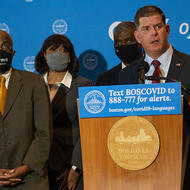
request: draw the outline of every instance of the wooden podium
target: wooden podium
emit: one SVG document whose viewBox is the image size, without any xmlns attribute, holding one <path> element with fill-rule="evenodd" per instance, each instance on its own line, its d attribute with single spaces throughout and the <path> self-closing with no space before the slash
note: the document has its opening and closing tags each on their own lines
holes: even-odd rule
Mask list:
<svg viewBox="0 0 190 190">
<path fill-rule="evenodd" d="M 182 172 L 182 158 L 183 126 L 183 114 L 178 115 L 166 115 L 144 116 L 138 116 L 144 118 L 153 124 L 159 134 L 160 140 L 160 150 L 158 155 L 154 162 L 151 165 L 144 169 L 136 171 L 129 171 L 118 166 L 112 159 L 109 153 L 107 143 L 108 134 L 114 123 L 121 119 L 122 117 L 93 118 L 79 118 L 82 151 L 83 163 L 84 187 L 85 190 L 181 190 Z"/>
</svg>

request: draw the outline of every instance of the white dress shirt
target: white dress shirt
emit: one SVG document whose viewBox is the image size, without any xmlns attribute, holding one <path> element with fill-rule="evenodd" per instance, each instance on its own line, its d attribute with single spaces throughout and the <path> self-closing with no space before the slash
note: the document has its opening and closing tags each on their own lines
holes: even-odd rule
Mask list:
<svg viewBox="0 0 190 190">
<path fill-rule="evenodd" d="M 6 80 L 5 83 L 6 88 L 8 89 L 8 86 L 11 74 L 12 70 L 12 67 L 11 69 L 3 74 L 2 73 L 3 78 L 4 76 Z"/>
<path fill-rule="evenodd" d="M 54 84 L 58 86 L 58 87 L 62 84 L 68 87 L 69 88 L 70 88 L 72 80 L 72 76 L 69 71 L 67 71 L 64 77 L 61 82 L 57 82 Z M 48 79 L 47 81 L 48 73 L 45 73 L 43 77 L 44 77 L 44 80 L 47 85 L 48 83 Z"/>
<path fill-rule="evenodd" d="M 122 62 L 122 66 L 121 64 L 122 68 L 123 69 L 127 66 Z"/>
<path fill-rule="evenodd" d="M 48 90 L 51 103 L 60 86 L 62 84 L 69 88 L 70 88 L 72 80 L 72 75 L 68 72 L 70 71 L 67 71 L 61 82 L 57 82 L 51 86 L 51 90 L 50 91 L 50 86 L 49 88 L 47 77 L 48 77 L 48 73 L 45 73 L 44 77 L 43 75 L 44 79 L 44 80 L 48 87 Z"/>
<path fill-rule="evenodd" d="M 162 78 L 163 77 L 167 77 L 168 72 L 172 57 L 173 53 L 173 49 L 171 45 L 170 46 L 167 51 L 163 54 L 157 59 L 155 60 L 157 60 L 161 63 L 160 68 Z M 146 53 L 144 61 L 145 60 L 148 64 L 149 64 L 150 68 L 148 72 L 147 71 L 146 76 L 152 76 L 154 71 L 155 70 L 153 65 L 151 64 L 154 59 L 149 56 Z M 145 80 L 145 84 L 150 84 L 153 82 L 150 80 Z M 165 80 L 162 80 L 159 82 L 164 83 L 165 83 Z"/>
<path fill-rule="evenodd" d="M 62 84 L 69 88 L 71 87 L 72 77 L 72 76 L 69 71 L 67 71 L 62 81 L 60 82 L 56 82 L 54 85 L 55 90 L 56 88 L 54 96 L 52 98 L 50 97 L 51 102 L 52 100 L 61 84 Z M 44 80 L 48 87 L 49 95 L 50 93 L 50 89 L 48 84 L 48 80 L 47 79 L 48 73 L 45 73 L 44 77 L 43 75 L 44 79 Z M 75 172 L 77 167 L 73 165 L 72 168 Z"/>
</svg>

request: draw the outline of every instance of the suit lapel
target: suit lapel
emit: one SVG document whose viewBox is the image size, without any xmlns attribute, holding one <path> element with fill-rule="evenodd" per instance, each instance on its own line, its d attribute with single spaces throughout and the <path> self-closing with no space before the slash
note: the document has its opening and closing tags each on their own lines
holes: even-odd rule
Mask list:
<svg viewBox="0 0 190 190">
<path fill-rule="evenodd" d="M 167 77 L 173 79 L 179 79 L 179 77 L 183 68 L 183 67 L 185 63 L 183 59 L 182 60 L 182 55 L 180 54 L 174 49 L 174 51 L 172 57 L 171 62 L 168 73 Z"/>
<path fill-rule="evenodd" d="M 69 91 L 73 88 L 74 79 L 72 79 L 71 87 L 69 88 L 62 84 L 61 85 L 58 90 L 57 93 L 56 93 L 54 98 L 53 99 L 51 105 L 52 103 L 52 107 L 54 110 L 54 107 L 58 107 L 55 105 L 57 105 L 61 102 L 62 102 L 65 97 Z"/>
<path fill-rule="evenodd" d="M 22 86 L 22 78 L 17 70 L 13 69 L 11 73 L 10 80 L 9 79 L 9 84 L 7 92 L 6 102 L 5 105 L 5 109 L 4 116 L 6 116 L 6 115 L 10 109 L 14 102 Z"/>
<path fill-rule="evenodd" d="M 3 118 L 3 117 L 0 113 L 0 120 L 4 119 Z"/>
<path fill-rule="evenodd" d="M 120 84 L 120 72 L 122 69 L 122 61 L 120 64 L 115 67 L 115 71 L 117 75 L 115 76 L 117 77 L 115 83 L 116 84 Z M 112 75 L 111 77 L 113 77 Z"/>
<path fill-rule="evenodd" d="M 138 68 L 139 66 L 138 65 L 142 62 L 144 61 L 144 57 L 142 57 L 142 58 L 134 60 L 134 61 L 123 69 L 122 70 L 122 66 L 121 69 L 118 74 L 119 82 L 118 84 L 138 84 L 138 79 L 139 75 L 137 67 Z"/>
<path fill-rule="evenodd" d="M 58 103 L 59 105 L 59 103 L 61 100 L 62 99 L 65 97 L 66 93 L 66 87 L 63 86 L 65 85 L 61 85 L 55 95 L 53 99 L 51 105 L 52 103 L 52 107 L 56 106 Z"/>
</svg>

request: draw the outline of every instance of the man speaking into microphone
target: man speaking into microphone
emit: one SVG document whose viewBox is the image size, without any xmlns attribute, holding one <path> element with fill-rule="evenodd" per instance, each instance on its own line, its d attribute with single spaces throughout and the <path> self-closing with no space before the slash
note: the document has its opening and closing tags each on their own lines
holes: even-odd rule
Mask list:
<svg viewBox="0 0 190 190">
<path fill-rule="evenodd" d="M 134 34 L 137 41 L 143 47 L 145 52 L 145 56 L 144 61 L 149 62 L 150 68 L 146 75 L 149 76 L 154 76 L 158 78 L 157 80 L 149 81 L 145 81 L 145 83 L 154 83 L 165 82 L 165 80 L 159 80 L 159 77 L 165 77 L 169 78 L 174 79 L 181 82 L 187 89 L 190 89 L 190 79 L 189 75 L 190 67 L 190 55 L 184 54 L 174 49 L 169 42 L 168 39 L 170 32 L 170 28 L 168 24 L 166 24 L 166 18 L 162 10 L 155 6 L 144 6 L 138 10 L 135 16 L 135 21 L 136 29 Z"/>
<path fill-rule="evenodd" d="M 189 75 L 190 67 L 190 55 L 184 54 L 174 49 L 169 42 L 168 39 L 170 32 L 170 28 L 168 24 L 166 24 L 166 18 L 162 10 L 155 6 L 144 6 L 138 10 L 135 16 L 135 21 L 136 29 L 134 34 L 137 42 L 141 44 L 145 51 L 145 56 L 144 60 L 149 63 L 150 69 L 146 75 L 151 76 L 157 80 L 150 81 L 146 80 L 145 83 L 154 83 L 165 82 L 165 80 L 160 80 L 159 77 L 165 77 L 169 79 L 174 79 L 181 82 L 184 87 L 188 90 L 190 89 L 190 79 Z M 189 159 L 187 159 L 187 164 L 185 177 L 185 181 L 183 190 L 189 189 L 189 178 L 190 180 L 189 169 L 190 165 L 188 164 Z M 182 93 L 183 93 L 186 101 L 189 102 L 189 96 L 182 88 Z M 186 130 L 183 136 L 188 136 L 189 134 Z M 186 146 L 187 150 L 189 141 L 186 141 Z M 183 114 L 188 114 L 185 110 Z M 183 157 L 185 158 L 187 155 L 184 154 Z M 184 171 L 181 172 L 184 174 Z"/>
</svg>

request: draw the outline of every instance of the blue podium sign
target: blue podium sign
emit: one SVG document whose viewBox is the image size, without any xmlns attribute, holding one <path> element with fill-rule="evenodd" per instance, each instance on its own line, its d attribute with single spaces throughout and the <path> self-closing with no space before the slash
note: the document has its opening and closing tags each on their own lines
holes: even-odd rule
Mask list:
<svg viewBox="0 0 190 190">
<path fill-rule="evenodd" d="M 179 82 L 174 83 L 170 83 L 148 84 L 126 85 L 103 86 L 91 87 L 79 87 L 79 110 L 80 118 L 105 117 L 124 116 L 147 115 L 177 114 L 181 114 L 181 86 Z"/>
</svg>

